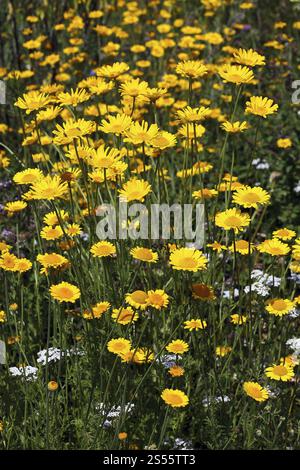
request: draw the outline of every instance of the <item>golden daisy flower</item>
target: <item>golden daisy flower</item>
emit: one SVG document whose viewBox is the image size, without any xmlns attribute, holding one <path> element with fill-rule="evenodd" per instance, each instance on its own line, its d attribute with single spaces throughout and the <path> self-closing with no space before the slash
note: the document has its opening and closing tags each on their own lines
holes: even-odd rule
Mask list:
<svg viewBox="0 0 300 470">
<path fill-rule="evenodd" d="M 175 146 L 177 141 L 175 136 L 172 134 L 166 131 L 160 131 L 158 135 L 151 140 L 151 146 L 159 149 L 162 150 L 173 147 Z"/>
<path fill-rule="evenodd" d="M 205 270 L 208 262 L 207 258 L 203 255 L 202 251 L 191 248 L 179 248 L 175 250 L 170 254 L 170 263 L 173 269 L 178 270 L 190 271 L 195 272 Z"/>
<path fill-rule="evenodd" d="M 200 329 L 204 329 L 207 327 L 207 323 L 205 320 L 199 319 L 192 319 L 184 322 L 184 329 L 186 329 L 190 331 L 197 331 Z"/>
<path fill-rule="evenodd" d="M 121 85 L 119 91 L 120 89 L 120 94 L 123 96 L 129 96 L 135 98 L 141 95 L 144 95 L 146 91 L 148 88 L 148 83 L 137 78 L 138 79 L 133 79 L 122 84 Z"/>
<path fill-rule="evenodd" d="M 115 135 L 122 135 L 128 131 L 132 123 L 132 121 L 131 117 L 126 115 L 127 114 L 120 114 L 119 112 L 116 116 L 112 115 L 107 116 L 107 119 L 103 119 L 99 128 L 102 132 L 107 133 L 105 134 L 111 133 Z"/>
<path fill-rule="evenodd" d="M 41 230 L 40 234 L 43 239 L 50 240 L 55 240 L 61 238 L 63 235 L 63 231 L 61 227 L 59 226 L 52 227 L 50 226 L 46 226 Z"/>
<path fill-rule="evenodd" d="M 277 238 L 286 241 L 290 240 L 296 236 L 296 232 L 287 228 L 282 228 L 272 232 L 272 236 L 275 238 Z"/>
<path fill-rule="evenodd" d="M 124 141 L 137 145 L 143 144 L 147 145 L 151 145 L 152 140 L 159 135 L 160 131 L 157 125 L 153 124 L 149 125 L 147 121 L 142 121 L 141 123 L 137 122 L 132 123 L 128 131 L 126 131 Z"/>
<path fill-rule="evenodd" d="M 78 105 L 79 104 L 89 100 L 90 96 L 84 89 L 78 89 L 74 90 L 72 88 L 70 92 L 62 92 L 58 94 L 57 99 L 58 103 L 59 103 L 64 106 L 68 106 L 77 107 Z"/>
<path fill-rule="evenodd" d="M 143 202 L 145 197 L 152 191 L 151 186 L 146 180 L 140 179 L 140 180 L 134 177 L 129 180 L 123 185 L 122 189 L 118 190 L 121 198 L 127 202 L 131 202 L 136 200 Z"/>
<path fill-rule="evenodd" d="M 266 306 L 266 310 L 271 314 L 276 316 L 280 316 L 280 317 L 288 314 L 293 310 L 294 306 L 294 302 L 288 299 L 283 299 L 278 298 L 270 300 L 269 300 Z"/>
<path fill-rule="evenodd" d="M 19 212 L 23 210 L 27 207 L 27 203 L 23 201 L 18 201 L 8 202 L 4 205 L 4 209 L 9 213 L 7 214 L 11 215 L 14 213 Z"/>
<path fill-rule="evenodd" d="M 244 382 L 243 387 L 244 390 L 247 395 L 256 401 L 261 402 L 262 402 L 266 401 L 269 397 L 269 392 L 259 384 L 256 382 Z"/>
<path fill-rule="evenodd" d="M 78 299 L 80 298 L 80 291 L 77 286 L 75 286 L 67 282 L 62 282 L 58 284 L 50 286 L 50 293 L 52 297 L 60 302 L 68 302 L 73 303 Z"/>
<path fill-rule="evenodd" d="M 210 108 L 202 107 L 196 108 L 192 108 L 188 105 L 187 107 L 177 111 L 177 115 L 180 122 L 184 124 L 190 123 L 194 123 L 199 122 L 210 116 L 211 112 Z"/>
<path fill-rule="evenodd" d="M 263 205 L 268 204 L 270 200 L 270 196 L 267 191 L 266 191 L 260 187 L 255 187 L 245 186 L 238 189 L 234 192 L 232 200 L 236 204 L 240 205 L 245 208 L 249 208 L 251 207 L 257 209 L 259 205 Z"/>
<path fill-rule="evenodd" d="M 196 78 L 200 78 L 207 74 L 208 70 L 206 66 L 204 65 L 202 61 L 198 60 L 187 60 L 189 61 L 184 61 L 179 63 L 176 67 L 176 73 L 184 77 L 186 77 L 192 79 Z"/>
<path fill-rule="evenodd" d="M 242 122 L 238 121 L 233 122 L 227 121 L 225 121 L 225 122 L 221 124 L 221 128 L 227 132 L 230 133 L 238 133 L 243 132 L 243 131 L 248 129 L 248 123 L 245 121 Z"/>
<path fill-rule="evenodd" d="M 117 323 L 124 325 L 127 325 L 138 320 L 139 316 L 137 312 L 136 312 L 130 307 L 122 307 L 118 309 L 113 309 L 113 312 L 111 316 L 113 320 Z"/>
<path fill-rule="evenodd" d="M 149 303 L 148 301 L 148 297 L 147 293 L 141 290 L 136 290 L 135 292 L 129 293 L 126 294 L 125 299 L 126 303 L 137 309 L 144 310 L 146 309 Z"/>
<path fill-rule="evenodd" d="M 136 247 L 132 249 L 131 249 L 130 253 L 133 257 L 135 259 L 146 262 L 151 263 L 156 263 L 158 259 L 158 254 L 154 252 L 150 249 L 142 247 Z"/>
<path fill-rule="evenodd" d="M 242 255 L 248 255 L 249 253 L 251 254 L 255 248 L 253 244 L 251 242 L 249 248 L 249 242 L 246 240 L 240 239 L 242 240 L 237 240 L 235 243 L 235 247 L 234 244 L 233 244 L 229 246 L 229 250 L 234 253 L 234 250 L 236 250 L 236 252 Z"/>
<path fill-rule="evenodd" d="M 242 325 L 247 322 L 247 317 L 243 315 L 236 314 L 232 314 L 230 317 L 231 319 L 231 323 L 235 324 L 236 325 Z"/>
<path fill-rule="evenodd" d="M 246 213 L 242 213 L 239 209 L 233 208 L 232 209 L 228 209 L 223 212 L 217 213 L 215 219 L 215 224 L 220 227 L 226 230 L 230 230 L 232 229 L 237 233 L 242 230 L 250 224 L 250 216 Z"/>
<path fill-rule="evenodd" d="M 169 303 L 169 297 L 165 292 L 165 291 L 161 289 L 156 289 L 158 290 L 150 290 L 147 292 L 148 300 L 148 304 L 152 307 L 158 310 L 160 310 L 163 308 L 167 307 Z"/>
<path fill-rule="evenodd" d="M 215 352 L 217 356 L 224 357 L 229 354 L 232 350 L 232 347 L 228 346 L 217 346 Z"/>
<path fill-rule="evenodd" d="M 247 50 L 245 49 L 239 48 L 238 50 L 233 53 L 236 62 L 242 65 L 245 65 L 249 67 L 252 67 L 265 65 L 265 56 L 261 55 L 254 50 L 252 49 Z"/>
<path fill-rule="evenodd" d="M 85 320 L 90 320 L 97 319 L 101 318 L 104 313 L 109 309 L 111 305 L 110 303 L 106 301 L 101 301 L 103 302 L 98 302 L 96 305 L 91 308 L 91 311 L 87 310 L 84 312 L 83 313 L 83 318 L 87 319 Z"/>
<path fill-rule="evenodd" d="M 286 382 L 292 380 L 295 374 L 294 373 L 293 366 L 286 364 L 280 364 L 278 365 L 274 364 L 271 366 L 266 368 L 265 371 L 266 376 L 274 380 Z"/>
<path fill-rule="evenodd" d="M 122 62 L 117 62 L 112 65 L 105 65 L 97 69 L 96 72 L 97 76 L 109 79 L 115 79 L 119 77 L 125 73 L 129 70 L 129 66 L 126 63 Z"/>
<path fill-rule="evenodd" d="M 25 258 L 18 258 L 15 265 L 14 271 L 21 273 L 26 272 L 32 268 L 32 264 L 31 261 Z"/>
<path fill-rule="evenodd" d="M 33 182 L 30 188 L 31 199 L 44 200 L 52 201 L 57 198 L 63 198 L 66 194 L 68 190 L 68 186 L 66 182 L 62 182 L 61 178 L 56 175 L 52 176 L 50 175 L 46 175 L 41 179 L 36 180 L 38 181 Z"/>
<path fill-rule="evenodd" d="M 249 101 L 246 102 L 246 108 L 245 112 L 248 114 L 251 114 L 263 117 L 264 118 L 275 113 L 278 109 L 278 105 L 274 104 L 273 100 L 270 99 L 266 97 L 256 96 L 252 96 Z"/>
<path fill-rule="evenodd" d="M 90 251 L 94 257 L 111 257 L 116 254 L 116 248 L 111 242 L 105 241 L 100 241 L 95 244 L 91 247 Z"/>
<path fill-rule="evenodd" d="M 13 180 L 16 184 L 21 185 L 31 184 L 43 178 L 44 176 L 41 170 L 36 168 L 27 168 L 27 169 L 16 173 L 13 178 Z"/>
<path fill-rule="evenodd" d="M 18 98 L 18 99 L 14 104 L 21 109 L 22 109 L 26 110 L 26 114 L 30 114 L 32 112 L 40 109 L 45 107 L 50 103 L 53 101 L 53 97 L 50 96 L 44 93 L 41 93 L 38 91 L 33 90 L 28 93 L 24 94 L 23 95 L 23 96 Z"/>
<path fill-rule="evenodd" d="M 254 75 L 252 71 L 252 70 L 245 66 L 237 65 L 233 65 L 227 64 L 225 65 L 220 67 L 219 72 L 220 77 L 224 79 L 222 80 L 225 82 L 235 83 L 237 85 L 248 83 L 249 83 L 254 79 Z"/>
<path fill-rule="evenodd" d="M 58 145 L 63 145 L 71 143 L 75 140 L 80 139 L 87 135 L 91 134 L 95 129 L 95 123 L 92 121 L 87 121 L 83 119 L 76 120 L 71 118 L 65 122 L 61 125 L 58 124 L 53 132 L 54 136 L 53 142 Z"/>
<path fill-rule="evenodd" d="M 14 255 L 8 252 L 3 252 L 0 258 L 0 268 L 1 268 L 6 271 L 14 271 L 18 260 L 18 258 Z"/>
<path fill-rule="evenodd" d="M 282 242 L 276 238 L 272 239 L 265 240 L 256 247 L 259 252 L 269 254 L 272 256 L 282 256 L 286 255 L 290 252 L 290 248 L 287 244 Z"/>
<path fill-rule="evenodd" d="M 278 139 L 276 143 L 278 148 L 287 149 L 292 147 L 292 143 L 291 139 L 287 138 L 280 138 L 282 139 Z"/>
<path fill-rule="evenodd" d="M 172 377 L 180 377 L 184 375 L 184 368 L 178 365 L 175 365 L 169 368 L 168 372 Z"/>
<path fill-rule="evenodd" d="M 183 391 L 176 389 L 164 389 L 161 394 L 161 397 L 166 404 L 174 408 L 183 407 L 187 406 L 189 402 L 189 398 L 187 396 Z"/>
<path fill-rule="evenodd" d="M 107 344 L 107 347 L 108 351 L 113 353 L 117 355 L 120 355 L 129 352 L 131 348 L 131 341 L 122 337 L 121 337 L 110 340 Z"/>
<path fill-rule="evenodd" d="M 185 341 L 181 340 L 177 339 L 179 340 L 174 340 L 166 346 L 166 350 L 171 353 L 178 355 L 180 355 L 188 351 L 189 350 L 189 346 Z"/>
</svg>

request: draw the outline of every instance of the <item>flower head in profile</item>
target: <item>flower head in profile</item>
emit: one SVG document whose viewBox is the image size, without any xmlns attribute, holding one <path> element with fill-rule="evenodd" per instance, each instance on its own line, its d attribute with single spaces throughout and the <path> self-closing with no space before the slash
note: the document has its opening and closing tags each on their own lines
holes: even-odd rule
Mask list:
<svg viewBox="0 0 300 470">
<path fill-rule="evenodd" d="M 248 125 L 246 121 L 241 122 L 239 121 L 232 122 L 228 121 L 225 121 L 225 122 L 221 124 L 221 127 L 225 132 L 234 134 L 242 132 L 248 129 Z"/>
<path fill-rule="evenodd" d="M 148 87 L 148 83 L 137 78 L 138 79 L 133 79 L 122 84 L 121 84 L 120 88 L 120 92 L 122 96 L 129 96 L 135 98 L 139 96 L 144 94 Z"/>
<path fill-rule="evenodd" d="M 265 65 L 265 57 L 254 50 L 252 49 L 247 50 L 245 49 L 239 48 L 238 50 L 233 53 L 235 61 L 240 64 L 243 65 L 250 67 L 260 66 Z"/>
<path fill-rule="evenodd" d="M 87 121 L 81 118 L 77 120 L 71 118 L 64 122 L 62 126 L 57 124 L 56 128 L 53 132 L 54 136 L 53 142 L 58 145 L 63 145 L 67 144 L 72 143 L 76 140 L 82 138 L 87 135 L 91 134 L 95 129 L 95 123 L 92 121 Z"/>
<path fill-rule="evenodd" d="M 179 63 L 176 68 L 176 73 L 184 77 L 190 78 L 192 79 L 196 78 L 200 78 L 207 74 L 208 70 L 206 66 L 204 65 L 202 61 L 198 60 L 187 60 L 189 61 L 184 61 Z"/>
<path fill-rule="evenodd" d="M 128 304 L 137 309 L 144 310 L 146 309 L 149 303 L 148 298 L 148 294 L 144 291 L 140 290 L 136 290 L 135 292 L 129 293 L 126 294 L 125 299 Z"/>
<path fill-rule="evenodd" d="M 264 241 L 258 245 L 256 247 L 259 252 L 269 254 L 272 256 L 282 256 L 286 255 L 290 252 L 290 248 L 288 244 L 284 243 L 276 238 L 272 238 L 274 239 L 268 239 Z"/>
<path fill-rule="evenodd" d="M 129 70 L 129 66 L 126 63 L 122 62 L 117 62 L 112 65 L 104 65 L 96 70 L 97 77 L 98 76 L 104 78 L 111 79 L 115 79 L 119 77 L 125 73 Z"/>
<path fill-rule="evenodd" d="M 132 249 L 131 249 L 130 253 L 134 259 L 142 261 L 149 263 L 156 263 L 158 259 L 158 254 L 152 250 L 147 248 L 141 247 L 136 247 Z"/>
<path fill-rule="evenodd" d="M 133 177 L 124 184 L 121 190 L 119 190 L 120 196 L 123 199 L 127 202 L 131 202 L 136 200 L 143 202 L 145 197 L 151 192 L 151 185 L 147 181 Z"/>
<path fill-rule="evenodd" d="M 41 170 L 36 168 L 28 168 L 26 169 L 18 172 L 14 175 L 13 180 L 16 184 L 21 185 L 31 184 L 43 178 L 43 174 Z"/>
<path fill-rule="evenodd" d="M 8 213 L 8 215 L 13 215 L 14 213 L 19 212 L 23 210 L 27 207 L 27 203 L 23 201 L 20 200 L 18 201 L 7 202 L 4 207 L 4 208 Z"/>
<path fill-rule="evenodd" d="M 131 117 L 126 115 L 127 114 L 120 114 L 120 113 L 116 115 L 111 115 L 107 116 L 107 119 L 103 119 L 101 122 L 101 126 L 99 128 L 102 132 L 107 133 L 111 133 L 115 135 L 123 135 L 130 127 L 132 123 L 132 121 Z"/>
<path fill-rule="evenodd" d="M 170 255 L 170 263 L 173 269 L 178 270 L 197 272 L 198 271 L 205 270 L 208 262 L 207 258 L 203 255 L 202 251 L 191 248 L 178 248 L 173 251 Z"/>
<path fill-rule="evenodd" d="M 220 227 L 226 230 L 234 230 L 236 234 L 237 232 L 242 230 L 250 224 L 250 216 L 246 213 L 242 213 L 239 209 L 233 208 L 232 209 L 228 209 L 223 212 L 217 213 L 215 219 L 215 224 Z"/>
<path fill-rule="evenodd" d="M 237 85 L 248 83 L 249 83 L 254 79 L 254 75 L 252 71 L 252 70 L 245 66 L 238 65 L 234 65 L 226 64 L 219 69 L 219 74 L 222 79 L 223 77 L 223 81 L 226 82 L 233 83 Z"/>
<path fill-rule="evenodd" d="M 79 104 L 89 100 L 90 96 L 84 89 L 78 89 L 74 90 L 72 88 L 70 92 L 63 92 L 59 93 L 57 99 L 60 104 L 64 106 L 68 106 L 77 107 L 78 105 Z"/>
<path fill-rule="evenodd" d="M 112 318 L 115 322 L 123 325 L 127 325 L 138 320 L 139 316 L 137 312 L 136 312 L 130 307 L 122 307 L 118 309 L 113 309 Z"/>
<path fill-rule="evenodd" d="M 52 176 L 51 175 L 47 175 L 31 184 L 30 195 L 31 199 L 44 200 L 52 201 L 57 198 L 61 198 L 65 196 L 68 190 L 68 186 L 67 183 L 62 181 L 60 177 L 56 175 Z"/>
<path fill-rule="evenodd" d="M 135 145 L 145 144 L 146 145 L 150 145 L 153 139 L 154 139 L 158 136 L 160 131 L 157 125 L 153 124 L 149 125 L 149 123 L 145 121 L 140 122 L 142 123 L 136 122 L 132 123 L 130 127 L 126 132 L 126 137 L 123 141 L 131 143 Z"/>
<path fill-rule="evenodd" d="M 44 108 L 50 103 L 53 101 L 53 97 L 50 96 L 44 93 L 39 93 L 41 92 L 33 90 L 29 92 L 18 98 L 19 99 L 15 102 L 15 106 L 20 107 L 18 108 L 26 110 L 26 114 L 29 114 L 34 111 Z"/>
<path fill-rule="evenodd" d="M 270 99 L 266 97 L 256 96 L 252 96 L 249 101 L 248 100 L 246 104 L 246 108 L 245 112 L 248 114 L 251 114 L 259 116 L 265 118 L 270 115 L 274 114 L 278 109 L 278 105 L 274 104 L 273 100 Z"/>
<path fill-rule="evenodd" d="M 164 389 L 162 393 L 161 392 L 161 397 L 166 404 L 174 408 L 184 407 L 188 405 L 189 401 L 189 399 L 187 395 L 182 391 L 177 389 Z"/>
<path fill-rule="evenodd" d="M 246 394 L 253 399 L 258 402 L 262 402 L 266 401 L 269 397 L 269 393 L 268 393 L 267 389 L 263 388 L 259 383 L 255 382 L 246 382 L 243 384 L 243 388 Z"/>
<path fill-rule="evenodd" d="M 77 286 L 74 285 L 67 282 L 61 282 L 61 283 L 54 285 L 53 284 L 50 288 L 50 293 L 52 297 L 60 302 L 68 302 L 73 303 L 78 299 L 80 298 L 80 291 Z"/>
<path fill-rule="evenodd" d="M 186 329 L 189 331 L 196 331 L 204 329 L 207 327 L 207 323 L 205 320 L 199 319 L 192 319 L 184 322 L 184 329 Z"/>
</svg>

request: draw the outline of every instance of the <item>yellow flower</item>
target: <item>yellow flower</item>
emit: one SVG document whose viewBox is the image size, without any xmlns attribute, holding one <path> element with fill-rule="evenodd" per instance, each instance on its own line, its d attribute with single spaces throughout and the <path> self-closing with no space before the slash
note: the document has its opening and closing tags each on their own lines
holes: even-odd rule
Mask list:
<svg viewBox="0 0 300 470">
<path fill-rule="evenodd" d="M 271 115 L 278 111 L 278 106 L 277 104 L 273 104 L 273 100 L 270 99 L 266 97 L 256 96 L 252 96 L 248 102 L 246 104 L 246 108 L 245 112 L 265 118 L 269 115 Z"/>
<path fill-rule="evenodd" d="M 251 207 L 257 209 L 259 205 L 263 205 L 268 204 L 270 199 L 270 195 L 264 190 L 260 187 L 256 187 L 244 186 L 244 187 L 237 189 L 234 193 L 232 198 L 233 202 L 245 208 L 249 208 Z"/>
<path fill-rule="evenodd" d="M 47 386 L 48 390 L 52 392 L 56 391 L 58 388 L 58 384 L 57 382 L 52 380 L 52 381 L 49 382 Z"/>
<path fill-rule="evenodd" d="M 61 255 L 57 253 L 52 252 L 52 253 L 39 254 L 37 257 L 37 261 L 42 264 L 43 267 L 42 272 L 46 272 L 47 268 L 53 268 L 55 269 L 65 265 L 69 263 L 68 259 Z"/>
<path fill-rule="evenodd" d="M 80 291 L 77 286 L 75 286 L 67 282 L 62 282 L 58 284 L 50 286 L 50 293 L 52 297 L 60 302 L 69 302 L 74 303 L 79 297 L 80 299 Z"/>
<path fill-rule="evenodd" d="M 210 199 L 218 195 L 218 191 L 215 191 L 217 190 L 206 188 L 202 188 L 204 189 L 197 190 L 192 193 L 192 195 L 195 199 L 199 199 L 201 200 L 206 199 Z"/>
<path fill-rule="evenodd" d="M 52 226 L 47 226 L 43 228 L 40 233 L 42 238 L 48 240 L 55 240 L 60 238 L 63 236 L 63 232 L 60 226 L 50 227 Z"/>
<path fill-rule="evenodd" d="M 292 147 L 292 143 L 291 139 L 287 138 L 282 138 L 277 140 L 277 147 L 285 149 L 290 148 Z"/>
<path fill-rule="evenodd" d="M 154 252 L 150 249 L 142 247 L 136 247 L 132 249 L 131 249 L 130 253 L 133 257 L 134 258 L 138 260 L 150 263 L 154 263 L 157 262 L 158 258 L 158 254 Z"/>
<path fill-rule="evenodd" d="M 97 76 L 110 79 L 117 78 L 125 73 L 129 70 L 129 66 L 126 63 L 122 62 L 117 62 L 112 65 L 105 65 L 97 69 L 96 72 Z"/>
<path fill-rule="evenodd" d="M 0 323 L 4 323 L 6 320 L 6 314 L 4 310 L 1 310 L 0 313 Z"/>
<path fill-rule="evenodd" d="M 288 299 L 273 299 L 268 302 L 266 306 L 266 310 L 271 314 L 277 316 L 282 316 L 288 314 L 293 310 L 294 306 L 294 302 Z"/>
<path fill-rule="evenodd" d="M 105 301 L 101 302 L 98 302 L 94 307 L 93 305 L 92 310 L 91 312 L 87 310 L 88 311 L 83 312 L 83 318 L 87 319 L 85 320 L 90 320 L 97 319 L 101 318 L 103 314 L 104 313 L 109 309 L 111 305 L 109 302 Z"/>
<path fill-rule="evenodd" d="M 63 109 L 58 106 L 52 106 L 48 107 L 46 108 L 48 109 L 42 110 L 37 114 L 37 120 L 39 123 L 43 121 L 50 121 L 54 119 L 61 113 L 62 110 Z"/>
<path fill-rule="evenodd" d="M 180 355 L 188 351 L 189 350 L 189 346 L 185 341 L 181 340 L 177 339 L 179 340 L 174 340 L 166 346 L 167 351 L 174 354 L 178 354 Z"/>
<path fill-rule="evenodd" d="M 144 94 L 148 87 L 148 83 L 137 78 L 138 79 L 133 79 L 122 84 L 121 84 L 120 88 L 120 92 L 122 96 L 126 96 L 126 95 L 131 97 L 136 98 L 136 97 Z"/>
<path fill-rule="evenodd" d="M 250 397 L 254 399 L 255 401 L 262 402 L 266 401 L 269 397 L 269 395 L 268 391 L 259 384 L 256 382 L 246 382 L 243 384 L 243 388 L 246 394 Z"/>
<path fill-rule="evenodd" d="M 43 178 L 44 177 L 42 171 L 36 168 L 28 168 L 28 169 L 18 172 L 14 175 L 13 180 L 16 184 L 20 185 L 31 184 Z"/>
<path fill-rule="evenodd" d="M 179 121 L 185 124 L 199 122 L 203 120 L 211 114 L 211 110 L 208 108 L 204 107 L 196 108 L 192 108 L 188 106 L 176 112 L 179 119 Z"/>
<path fill-rule="evenodd" d="M 233 349 L 229 346 L 217 346 L 215 351 L 217 356 L 223 357 L 229 354 L 232 350 Z"/>
<path fill-rule="evenodd" d="M 148 182 L 143 179 L 139 180 L 133 177 L 124 184 L 121 190 L 119 190 L 120 196 L 123 199 L 127 202 L 131 202 L 136 200 L 143 202 L 146 195 L 148 195 L 151 191 L 151 186 Z"/>
<path fill-rule="evenodd" d="M 254 78 L 254 76 L 252 70 L 245 66 L 237 65 L 239 66 L 226 64 L 219 69 L 219 74 L 223 80 L 225 82 L 236 83 L 234 84 L 238 85 L 246 83 L 250 83 Z"/>
<path fill-rule="evenodd" d="M 271 366 L 266 368 L 265 371 L 266 376 L 274 380 L 286 382 L 292 380 L 294 376 L 294 373 L 293 366 L 286 364 L 280 364 L 278 365 L 274 364 Z"/>
<path fill-rule="evenodd" d="M 15 269 L 18 258 L 14 255 L 8 252 L 3 252 L 0 258 L 0 268 L 1 268 L 6 271 L 14 271 Z"/>
<path fill-rule="evenodd" d="M 179 63 L 176 68 L 176 73 L 184 77 L 191 78 L 198 78 L 202 77 L 206 74 L 208 70 L 206 66 L 204 65 L 202 61 L 198 60 L 190 60 L 188 61 L 184 61 Z"/>
<path fill-rule="evenodd" d="M 72 88 L 70 92 L 63 92 L 59 93 L 57 99 L 60 104 L 64 106 L 70 106 L 75 107 L 79 104 L 86 101 L 90 98 L 90 95 L 83 89 L 78 89 L 74 90 Z"/>
<path fill-rule="evenodd" d="M 249 242 L 241 239 L 242 240 L 237 240 L 235 243 L 235 248 L 233 243 L 231 246 L 230 244 L 229 250 L 234 253 L 234 249 L 236 250 L 236 252 L 241 254 L 242 255 L 248 255 L 248 254 L 253 252 L 254 247 L 252 243 L 250 243 L 250 248 L 249 246 Z"/>
<path fill-rule="evenodd" d="M 230 230 L 233 229 L 236 233 L 243 230 L 244 228 L 248 226 L 250 222 L 250 218 L 248 214 L 242 212 L 236 208 L 232 208 L 216 214 L 215 220 L 215 224 L 219 227 L 221 227 L 226 230 Z"/>
<path fill-rule="evenodd" d="M 128 304 L 137 309 L 145 310 L 147 307 L 149 302 L 148 301 L 148 297 L 147 293 L 141 290 L 137 290 L 131 293 L 127 293 L 125 297 L 125 300 Z"/>
<path fill-rule="evenodd" d="M 110 257 L 116 254 L 116 249 L 114 245 L 110 242 L 106 241 L 100 241 L 95 244 L 91 247 L 90 251 L 94 257 Z"/>
<path fill-rule="evenodd" d="M 138 364 L 143 364 L 147 362 L 152 362 L 154 358 L 154 355 L 152 351 L 147 348 L 137 348 L 135 349 L 131 349 L 130 351 L 123 353 L 120 354 L 123 363 L 124 362 Z"/>
<path fill-rule="evenodd" d="M 256 247 L 259 252 L 269 254 L 273 256 L 282 256 L 287 255 L 290 251 L 290 249 L 288 245 L 275 238 L 273 239 L 268 239 L 261 243 Z"/>
<path fill-rule="evenodd" d="M 278 238 L 282 240 L 290 240 L 296 236 L 296 232 L 294 230 L 286 229 L 288 228 L 283 228 L 272 232 L 273 237 Z"/>
<path fill-rule="evenodd" d="M 45 225 L 53 226 L 59 224 L 61 220 L 63 222 L 69 219 L 69 214 L 63 210 L 58 210 L 56 214 L 56 212 L 52 212 L 48 213 L 44 216 L 43 221 Z M 58 213 L 58 217 L 57 215 Z"/>
<path fill-rule="evenodd" d="M 265 65 L 265 57 L 261 55 L 252 49 L 246 50 L 241 48 L 236 51 L 233 54 L 236 62 L 242 65 L 245 65 L 251 67 L 260 66 Z"/>
<path fill-rule="evenodd" d="M 197 319 L 192 319 L 184 322 L 184 329 L 188 329 L 190 331 L 196 330 L 197 331 L 200 329 L 204 329 L 207 327 L 207 323 L 205 320 Z"/>
<path fill-rule="evenodd" d="M 45 107 L 54 100 L 53 99 L 52 97 L 44 93 L 40 93 L 39 91 L 32 91 L 23 95 L 22 99 L 20 96 L 18 99 L 14 104 L 18 107 L 22 109 L 26 110 L 26 114 L 30 114 L 31 112 Z"/>
<path fill-rule="evenodd" d="M 69 119 L 61 125 L 57 125 L 55 130 L 52 132 L 55 136 L 53 142 L 58 145 L 63 145 L 71 143 L 75 140 L 79 139 L 87 135 L 92 133 L 95 129 L 95 123 L 92 121 L 87 121 L 83 119 L 73 120 L 75 119 Z"/>
<path fill-rule="evenodd" d="M 132 123 L 132 119 L 128 116 L 125 114 L 117 114 L 116 116 L 110 115 L 107 117 L 107 121 L 103 119 L 101 122 L 101 126 L 99 128 L 102 132 L 107 133 L 113 133 L 114 135 L 118 135 L 123 134 L 127 131 L 128 131 Z"/>
<path fill-rule="evenodd" d="M 14 201 L 12 202 L 7 202 L 4 207 L 5 210 L 11 215 L 16 212 L 20 212 L 21 211 L 27 207 L 27 203 L 23 201 Z"/>
<path fill-rule="evenodd" d="M 170 263 L 173 269 L 178 270 L 182 270 L 195 272 L 200 271 L 206 269 L 207 261 L 206 257 L 202 253 L 202 251 L 189 248 L 179 248 L 175 250 L 170 254 Z"/>
<path fill-rule="evenodd" d="M 176 389 L 164 389 L 162 393 L 161 392 L 161 397 L 167 405 L 168 405 L 175 408 L 188 406 L 189 400 L 187 396 L 183 391 Z"/>
<path fill-rule="evenodd" d="M 131 343 L 132 342 L 127 339 L 121 337 L 110 340 L 107 344 L 107 347 L 108 351 L 113 353 L 117 355 L 121 355 L 130 351 L 131 347 Z"/>
<path fill-rule="evenodd" d="M 247 317 L 243 315 L 236 314 L 232 314 L 230 317 L 231 319 L 231 323 L 232 323 L 236 325 L 241 325 L 247 322 Z"/>
<path fill-rule="evenodd" d="M 50 201 L 55 199 L 64 197 L 68 190 L 68 186 L 66 182 L 62 182 L 61 178 L 56 175 L 52 177 L 51 175 L 48 175 L 34 182 L 31 187 L 30 190 L 31 199 L 44 200 L 48 200 Z"/>
<path fill-rule="evenodd" d="M 168 372 L 172 377 L 178 377 L 183 376 L 185 371 L 183 370 L 185 369 L 178 365 L 176 365 L 169 368 Z"/>
<path fill-rule="evenodd" d="M 172 134 L 166 131 L 160 131 L 158 135 L 151 140 L 151 146 L 157 148 L 161 150 L 163 150 L 167 148 L 174 147 L 176 144 L 176 137 Z"/>
<path fill-rule="evenodd" d="M 238 121 L 234 122 L 226 121 L 225 122 L 221 124 L 221 128 L 227 132 L 230 133 L 237 133 L 242 132 L 247 129 L 249 127 L 247 122 L 245 121 L 242 122 Z"/>
<path fill-rule="evenodd" d="M 126 131 L 124 141 L 137 145 L 143 144 L 150 145 L 153 139 L 157 137 L 160 131 L 156 124 L 152 124 L 149 126 L 148 122 L 142 121 L 141 123 L 137 122 L 132 123 L 128 131 Z"/>
<path fill-rule="evenodd" d="M 112 317 L 114 321 L 120 324 L 125 325 L 129 324 L 133 322 L 137 321 L 138 317 L 139 317 L 138 313 L 133 311 L 134 310 L 130 307 L 122 307 L 119 309 L 113 309 Z"/>
<path fill-rule="evenodd" d="M 26 272 L 32 268 L 32 264 L 31 261 L 25 258 L 18 258 L 15 265 L 14 271 L 21 273 Z"/>
<path fill-rule="evenodd" d="M 169 301 L 169 297 L 165 292 L 164 290 L 158 289 L 156 290 L 150 290 L 147 292 L 148 300 L 148 304 L 152 307 L 158 310 L 160 310 L 163 308 L 168 306 Z"/>
</svg>

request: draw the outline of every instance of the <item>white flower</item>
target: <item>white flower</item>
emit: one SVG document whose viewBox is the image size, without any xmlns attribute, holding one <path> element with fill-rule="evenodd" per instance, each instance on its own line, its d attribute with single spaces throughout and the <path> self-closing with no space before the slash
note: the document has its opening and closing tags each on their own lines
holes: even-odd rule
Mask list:
<svg viewBox="0 0 300 470">
<path fill-rule="evenodd" d="M 20 376 L 24 378 L 28 381 L 33 381 L 37 379 L 37 374 L 38 370 L 36 367 L 30 366 L 26 366 L 22 367 L 11 367 L 9 368 L 11 375 L 15 377 Z"/>
</svg>

